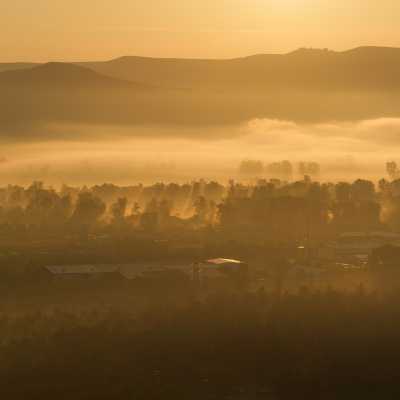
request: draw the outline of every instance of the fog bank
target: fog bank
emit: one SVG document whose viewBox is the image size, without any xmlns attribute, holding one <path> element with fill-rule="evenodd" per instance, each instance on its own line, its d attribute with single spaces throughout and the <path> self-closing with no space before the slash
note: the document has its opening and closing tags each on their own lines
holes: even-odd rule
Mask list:
<svg viewBox="0 0 400 400">
<path fill-rule="evenodd" d="M 241 161 L 248 159 L 260 160 L 265 163 L 288 159 L 294 163 L 302 161 L 315 161 L 321 163 L 322 179 L 351 179 L 361 175 L 375 179 L 385 175 L 385 163 L 389 160 L 398 161 L 397 155 L 400 149 L 400 118 L 379 118 L 349 122 L 330 122 L 315 124 L 300 124 L 292 121 L 263 119 L 254 119 L 244 124 L 234 126 L 188 127 L 145 126 L 132 128 L 108 126 L 49 125 L 46 129 L 51 133 L 51 139 L 42 140 L 16 141 L 9 140 L 2 144 L 0 152 L 0 184 L 15 183 L 26 184 L 38 179 L 56 185 L 64 183 L 73 184 L 112 182 L 123 184 L 142 182 L 147 183 L 163 180 L 185 181 L 199 178 L 227 180 L 231 178 L 239 179 L 238 168 Z M 68 140 L 68 132 L 73 132 L 72 140 Z"/>
</svg>

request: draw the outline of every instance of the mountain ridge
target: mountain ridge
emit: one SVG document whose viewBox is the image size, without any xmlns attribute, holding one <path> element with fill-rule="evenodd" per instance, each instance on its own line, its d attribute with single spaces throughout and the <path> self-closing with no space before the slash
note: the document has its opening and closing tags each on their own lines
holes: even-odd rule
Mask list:
<svg viewBox="0 0 400 400">
<path fill-rule="evenodd" d="M 334 54 L 338 55 L 371 51 L 388 52 L 398 52 L 400 55 L 400 47 L 384 46 L 375 46 L 368 45 L 364 46 L 358 46 L 350 49 L 339 51 L 326 48 L 301 47 L 285 53 L 257 53 L 244 56 L 225 58 L 207 58 L 201 57 L 197 58 L 173 57 L 159 57 L 151 56 L 129 55 L 124 55 L 109 59 L 101 60 L 73 61 L 72 60 L 66 61 L 27 62 L 0 62 L 0 73 L 4 70 L 21 69 L 26 69 L 35 66 L 46 64 L 51 64 L 55 63 L 80 65 L 89 64 L 104 63 L 122 60 L 131 59 L 156 60 L 172 61 L 211 62 L 216 61 L 220 62 L 227 61 L 243 60 L 256 57 L 271 56 L 278 56 L 283 57 L 303 53 L 314 54 L 318 53 L 323 54 Z"/>
<path fill-rule="evenodd" d="M 387 92 L 400 91 L 400 47 L 361 46 L 349 50 L 339 51 L 325 49 L 303 48 L 284 54 L 257 54 L 244 57 L 225 59 L 165 58 L 134 56 L 123 56 L 104 61 L 35 64 L 23 63 L 0 64 L 0 74 L 11 70 L 22 71 L 46 65 L 64 64 L 79 66 L 96 72 L 102 76 L 125 82 L 132 82 L 137 85 L 150 86 L 165 88 L 180 88 L 202 90 L 223 90 L 264 92 L 274 90 L 347 91 L 376 91 Z"/>
<path fill-rule="evenodd" d="M 261 55 L 227 60 L 163 59 L 124 57 L 105 62 L 85 63 L 47 63 L 28 68 L 0 72 L 0 128 L 7 127 L 8 131 L 30 130 L 30 126 L 63 123 L 94 125 L 111 124 L 128 126 L 138 124 L 169 125 L 219 125 L 240 124 L 253 119 L 265 118 L 301 122 L 352 121 L 373 118 L 400 118 L 400 49 L 364 47 L 345 52 L 336 52 L 327 50 L 303 49 L 284 55 Z"/>
<path fill-rule="evenodd" d="M 106 61 L 96 62 L 88 62 L 81 64 L 105 75 L 126 80 L 135 79 L 140 82 L 162 86 L 185 87 L 194 89 L 229 90 L 269 90 L 273 89 L 304 90 L 376 90 L 385 91 L 400 90 L 400 77 L 397 72 L 400 68 L 400 48 L 364 46 L 340 52 L 324 49 L 310 49 L 304 48 L 284 54 L 258 54 L 246 57 L 227 59 L 189 59 L 125 56 Z"/>
</svg>

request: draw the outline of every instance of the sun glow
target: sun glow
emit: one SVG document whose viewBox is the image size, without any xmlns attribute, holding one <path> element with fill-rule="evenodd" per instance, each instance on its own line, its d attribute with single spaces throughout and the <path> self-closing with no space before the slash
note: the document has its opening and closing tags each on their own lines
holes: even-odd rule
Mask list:
<svg viewBox="0 0 400 400">
<path fill-rule="evenodd" d="M 156 57 L 175 57 L 228 58 L 266 52 L 282 53 L 304 46 L 344 50 L 366 44 L 398 47 L 400 10 L 397 0 L 205 0 L 150 0 L 144 1 L 118 0 L 87 0 L 83 2 L 79 0 L 37 0 L 38 7 L 22 6 L 31 2 L 3 1 L 0 16 L 0 25 L 3 33 L 0 37 L 0 44 L 2 61 L 94 60 L 115 58 L 124 55 L 136 55 Z M 70 20 L 74 20 L 74 29 L 70 30 Z"/>
</svg>

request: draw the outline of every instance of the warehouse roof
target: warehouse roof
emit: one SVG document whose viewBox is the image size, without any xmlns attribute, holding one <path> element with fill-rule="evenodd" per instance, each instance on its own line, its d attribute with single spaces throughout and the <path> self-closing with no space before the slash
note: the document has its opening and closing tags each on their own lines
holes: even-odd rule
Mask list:
<svg viewBox="0 0 400 400">
<path fill-rule="evenodd" d="M 217 258 L 215 259 L 211 259 L 206 261 L 205 264 L 217 265 L 232 264 L 242 264 L 244 263 L 238 260 L 221 258 Z"/>
<path fill-rule="evenodd" d="M 120 264 L 98 265 L 75 265 L 49 266 L 45 267 L 46 270 L 55 275 L 65 276 L 72 275 L 95 275 L 117 273 L 127 279 L 134 279 L 148 274 L 171 271 L 180 271 L 189 274 L 193 271 L 190 265 L 166 265 L 158 263 L 137 263 L 135 264 Z"/>
<path fill-rule="evenodd" d="M 118 271 L 118 266 L 114 265 L 65 265 L 61 266 L 49 266 L 45 268 L 53 274 L 60 275 L 76 274 L 80 275 L 93 274 L 100 274 L 113 273 Z"/>
</svg>

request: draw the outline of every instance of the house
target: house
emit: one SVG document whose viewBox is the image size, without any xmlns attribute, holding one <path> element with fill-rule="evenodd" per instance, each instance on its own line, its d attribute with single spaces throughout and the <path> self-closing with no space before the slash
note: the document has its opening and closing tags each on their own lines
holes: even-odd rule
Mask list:
<svg viewBox="0 0 400 400">
<path fill-rule="evenodd" d="M 231 259 L 218 258 L 207 260 L 201 263 L 189 264 L 177 264 L 150 262 L 144 262 L 128 264 L 120 264 L 98 265 L 94 264 L 86 265 L 74 265 L 48 266 L 44 269 L 54 277 L 60 279 L 96 279 L 100 278 L 109 279 L 116 277 L 129 281 L 148 279 L 146 280 L 165 280 L 174 281 L 187 280 L 201 282 L 221 280 L 226 281 L 233 282 L 239 285 L 247 282 L 248 276 L 248 265 L 240 261 Z"/>
<path fill-rule="evenodd" d="M 400 247 L 400 235 L 396 233 L 380 231 L 375 231 L 373 232 L 348 232 L 339 236 L 334 245 L 335 251 L 337 256 L 362 256 L 371 255 L 374 250 L 386 245 L 390 245 Z"/>
<path fill-rule="evenodd" d="M 373 279 L 378 288 L 396 290 L 397 292 L 400 288 L 400 246 L 386 245 L 374 250 L 370 258 L 369 263 L 370 272 Z"/>
<path fill-rule="evenodd" d="M 118 266 L 114 265 L 96 265 L 92 264 L 90 265 L 74 265 L 52 266 L 48 266 L 44 269 L 53 276 L 57 278 L 67 279 L 92 278 L 99 278 L 107 276 L 118 275 Z"/>
<path fill-rule="evenodd" d="M 53 276 L 57 278 L 68 279 L 106 278 L 117 277 L 132 280 L 142 278 L 154 278 L 169 275 L 169 276 L 180 275 L 192 279 L 193 277 L 193 267 L 189 265 L 172 265 L 156 263 L 137 263 L 133 264 L 85 265 L 76 265 L 48 266 L 44 269 Z"/>
<path fill-rule="evenodd" d="M 248 279 L 248 265 L 241 261 L 233 259 L 219 258 L 204 261 L 198 265 L 198 269 L 199 279 L 201 283 L 209 282 L 214 280 L 225 281 L 229 281 L 234 282 L 239 285 L 245 284 Z"/>
<path fill-rule="evenodd" d="M 135 264 L 125 264 L 119 266 L 119 273 L 126 279 L 130 280 L 148 278 L 153 278 L 165 276 L 180 275 L 186 278 L 193 279 L 193 266 L 186 264 L 175 264 L 153 263 L 139 263 Z"/>
</svg>

